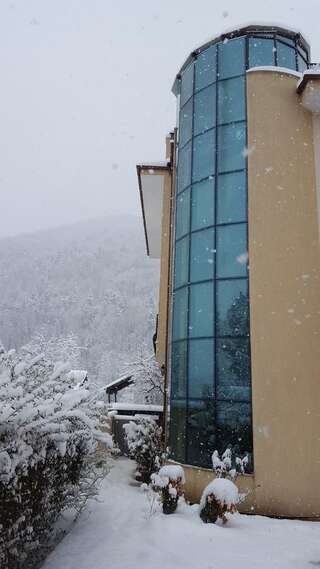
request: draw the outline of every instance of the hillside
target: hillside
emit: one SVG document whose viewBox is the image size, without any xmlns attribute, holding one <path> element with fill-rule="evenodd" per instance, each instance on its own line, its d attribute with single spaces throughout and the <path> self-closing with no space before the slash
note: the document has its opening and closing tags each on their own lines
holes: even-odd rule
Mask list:
<svg viewBox="0 0 320 569">
<path fill-rule="evenodd" d="M 29 342 L 34 335 L 41 334 L 48 341 L 53 338 L 63 339 L 71 335 L 75 344 L 81 346 L 81 357 L 74 364 L 88 369 L 91 377 L 99 383 L 104 383 L 119 373 L 126 363 L 132 361 L 139 350 L 151 350 L 155 321 L 158 273 L 158 262 L 146 258 L 141 219 L 121 216 L 87 221 L 50 230 L 0 240 L 0 337 L 6 348 L 17 348 Z"/>
</svg>

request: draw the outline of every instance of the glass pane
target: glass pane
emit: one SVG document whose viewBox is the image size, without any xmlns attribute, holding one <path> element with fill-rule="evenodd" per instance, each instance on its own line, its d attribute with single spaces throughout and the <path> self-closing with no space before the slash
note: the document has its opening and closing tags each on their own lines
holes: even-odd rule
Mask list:
<svg viewBox="0 0 320 569">
<path fill-rule="evenodd" d="M 193 62 L 182 74 L 181 83 L 180 106 L 180 108 L 184 105 L 187 100 L 192 96 L 193 90 L 193 69 L 194 67 Z"/>
<path fill-rule="evenodd" d="M 214 179 L 212 178 L 195 184 L 192 188 L 191 213 L 191 221 L 192 231 L 206 227 L 214 224 L 214 206 L 215 202 L 214 197 Z"/>
<path fill-rule="evenodd" d="M 213 336 L 214 308 L 214 282 L 209 282 L 191 286 L 190 291 L 190 308 L 189 331 L 189 337 L 204 337 Z"/>
<path fill-rule="evenodd" d="M 191 142 L 179 150 L 178 157 L 178 186 L 177 190 L 179 192 L 189 185 L 191 181 Z"/>
<path fill-rule="evenodd" d="M 251 384 L 249 339 L 243 338 L 235 338 L 233 339 L 227 338 L 223 340 L 219 339 L 216 340 L 217 386 L 217 399 L 230 399 L 238 401 L 251 401 Z"/>
<path fill-rule="evenodd" d="M 194 134 L 196 135 L 207 130 L 211 128 L 215 125 L 216 103 L 216 85 L 212 85 L 199 92 L 194 98 Z"/>
<path fill-rule="evenodd" d="M 187 367 L 187 341 L 182 342 L 176 342 L 172 344 L 172 356 L 171 383 L 171 396 L 173 399 L 178 398 L 186 398 L 186 389 Z"/>
<path fill-rule="evenodd" d="M 181 193 L 177 196 L 176 219 L 176 237 L 177 239 L 189 232 L 190 210 L 190 188 Z"/>
<path fill-rule="evenodd" d="M 309 55 L 306 50 L 305 50 L 300 46 L 298 46 L 298 54 L 300 54 L 303 59 L 308 62 L 309 58 Z"/>
<path fill-rule="evenodd" d="M 197 181 L 213 175 L 215 170 L 215 129 L 214 129 L 204 134 L 198 136 L 194 139 L 193 148 L 193 173 L 192 177 L 193 181 Z"/>
<path fill-rule="evenodd" d="M 295 52 L 294 48 L 292 48 L 282 43 L 277 41 L 276 43 L 277 47 L 277 64 L 279 67 L 283 67 L 296 70 L 296 65 Z"/>
<path fill-rule="evenodd" d="M 214 338 L 209 339 L 193 340 L 189 341 L 189 375 L 189 397 L 200 398 L 212 397 L 214 390 Z"/>
<path fill-rule="evenodd" d="M 298 71 L 302 72 L 306 70 L 308 66 L 307 65 L 306 61 L 302 58 L 300 54 L 298 54 Z"/>
<path fill-rule="evenodd" d="M 237 173 L 225 174 L 218 176 L 217 193 L 217 223 L 226 223 L 242 221 L 246 221 L 247 217 L 246 182 L 246 172 L 235 172 Z"/>
<path fill-rule="evenodd" d="M 176 288 L 188 282 L 189 255 L 189 238 L 187 237 L 183 239 L 176 243 L 175 257 L 174 268 L 174 283 Z"/>
<path fill-rule="evenodd" d="M 241 120 L 245 120 L 245 77 L 240 77 L 235 79 L 231 79 L 219 82 L 218 87 L 218 124 Z"/>
<path fill-rule="evenodd" d="M 273 39 L 267 39 L 249 38 L 249 68 L 260 66 L 275 66 L 274 47 L 274 43 Z"/>
<path fill-rule="evenodd" d="M 191 137 L 192 135 L 192 123 L 193 101 L 192 97 L 186 104 L 180 112 L 180 134 L 179 143 L 181 148 Z"/>
<path fill-rule="evenodd" d="M 214 229 L 208 229 L 192 234 L 191 239 L 191 248 L 190 271 L 191 282 L 213 279 L 214 257 Z"/>
<path fill-rule="evenodd" d="M 189 405 L 187 421 L 188 449 L 187 447 L 187 463 L 193 465 L 212 468 L 211 456 L 216 447 L 214 408 L 214 402 L 210 398 L 203 401 L 189 400 Z"/>
<path fill-rule="evenodd" d="M 187 337 L 188 307 L 188 291 L 187 287 L 174 291 L 173 296 L 173 328 L 172 332 L 173 340 L 182 339 Z"/>
<path fill-rule="evenodd" d="M 219 127 L 218 134 L 218 166 L 219 172 L 222 172 L 236 170 L 240 170 L 245 168 L 245 157 L 244 157 L 246 145 L 246 129 L 244 123 L 230 125 Z"/>
<path fill-rule="evenodd" d="M 197 58 L 196 63 L 195 77 L 196 85 L 196 90 L 198 90 L 205 87 L 214 81 L 215 81 L 216 69 L 216 46 L 212 46 L 200 54 Z"/>
<path fill-rule="evenodd" d="M 217 325 L 217 336 L 249 336 L 249 317 L 248 294 L 248 283 L 246 279 L 239 280 L 233 279 L 225 281 L 216 281 L 217 307 L 216 305 L 217 313 L 216 319 Z"/>
<path fill-rule="evenodd" d="M 171 451 L 170 454 L 173 459 L 179 461 L 185 462 L 186 429 L 186 401 L 180 401 L 171 400 L 170 411 L 170 425 L 169 446 Z"/>
<path fill-rule="evenodd" d="M 225 452 L 223 451 L 230 447 L 235 455 L 240 456 L 247 454 L 252 457 L 252 434 L 251 411 L 251 404 L 245 403 L 222 402 L 218 401 L 216 410 L 217 418 L 216 416 L 217 423 L 216 427 L 217 433 L 217 447 L 220 452 Z M 252 459 L 246 471 L 251 473 L 252 469 Z"/>
<path fill-rule="evenodd" d="M 291 38 L 284 35 L 279 35 L 281 34 L 277 35 L 276 39 L 282 41 L 280 42 L 284 42 L 290 46 L 294 48 L 295 48 L 295 40 Z"/>
<path fill-rule="evenodd" d="M 219 227 L 217 229 L 217 277 L 227 277 L 246 276 L 247 272 L 248 255 L 247 248 L 247 228 L 246 224 L 242 224 L 238 225 L 231 225 Z"/>
<path fill-rule="evenodd" d="M 245 73 L 245 51 L 244 46 L 245 46 L 243 37 L 237 39 L 229 40 L 225 40 L 224 42 L 219 44 L 219 53 L 218 57 L 219 61 L 219 79 L 221 79 L 243 74 Z"/>
</svg>

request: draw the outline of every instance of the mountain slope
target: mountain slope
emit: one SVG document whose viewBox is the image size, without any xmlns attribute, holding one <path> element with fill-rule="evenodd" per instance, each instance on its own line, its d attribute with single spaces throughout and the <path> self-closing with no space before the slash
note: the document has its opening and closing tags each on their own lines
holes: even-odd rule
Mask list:
<svg viewBox="0 0 320 569">
<path fill-rule="evenodd" d="M 7 348 L 19 347 L 29 341 L 33 335 L 40 332 L 47 338 L 64 337 L 72 333 L 83 348 L 81 358 L 77 365 L 87 368 L 92 378 L 101 383 L 117 375 L 125 363 L 130 362 L 146 342 L 150 350 L 155 318 L 159 263 L 146 258 L 141 220 L 137 218 L 120 216 L 87 221 L 50 230 L 0 240 L 0 338 Z"/>
</svg>

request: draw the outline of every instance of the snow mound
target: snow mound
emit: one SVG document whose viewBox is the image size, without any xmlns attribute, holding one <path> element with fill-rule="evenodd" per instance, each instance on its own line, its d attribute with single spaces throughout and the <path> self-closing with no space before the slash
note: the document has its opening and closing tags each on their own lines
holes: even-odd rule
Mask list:
<svg viewBox="0 0 320 569">
<path fill-rule="evenodd" d="M 239 495 L 237 486 L 231 481 L 223 478 L 217 478 L 207 485 L 203 492 L 200 503 L 200 510 L 205 506 L 207 498 L 210 494 L 213 494 L 217 501 L 230 507 L 238 503 L 239 501 Z"/>
<path fill-rule="evenodd" d="M 184 485 L 185 481 L 185 477 L 183 468 L 179 465 L 166 465 L 162 467 L 161 467 L 158 473 L 158 475 L 162 480 L 167 479 L 170 481 L 178 481 L 179 478 Z"/>
</svg>

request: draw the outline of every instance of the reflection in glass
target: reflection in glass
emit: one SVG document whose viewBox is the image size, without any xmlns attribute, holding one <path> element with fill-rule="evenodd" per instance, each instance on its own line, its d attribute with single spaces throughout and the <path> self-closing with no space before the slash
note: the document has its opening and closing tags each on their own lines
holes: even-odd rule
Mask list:
<svg viewBox="0 0 320 569">
<path fill-rule="evenodd" d="M 217 228 L 217 277 L 223 278 L 228 277 L 246 276 L 247 272 L 248 255 L 247 250 L 247 229 L 246 224 L 235 224 L 237 225 L 222 226 Z"/>
<path fill-rule="evenodd" d="M 226 398 L 238 401 L 250 401 L 251 393 L 250 387 L 251 383 L 249 347 L 249 338 L 226 338 L 216 340 L 217 376 L 216 382 L 217 384 L 217 398 L 222 399 Z"/>
<path fill-rule="evenodd" d="M 244 171 L 227 174 L 219 175 L 217 187 L 217 223 L 228 223 L 242 221 L 246 221 L 247 217 L 246 182 L 246 173 Z"/>
<path fill-rule="evenodd" d="M 274 39 L 253 38 L 249 38 L 249 68 L 261 66 L 275 66 L 274 47 Z"/>
<path fill-rule="evenodd" d="M 216 95 L 216 85 L 212 85 L 204 89 L 194 96 L 194 135 L 204 132 L 211 128 L 215 125 Z"/>
<path fill-rule="evenodd" d="M 191 282 L 213 279 L 214 259 L 214 229 L 208 229 L 192 234 L 191 239 L 191 248 L 190 271 L 190 278 Z"/>
<path fill-rule="evenodd" d="M 193 185 L 192 189 L 191 218 L 192 231 L 204 228 L 214 224 L 214 181 L 213 177 Z"/>
<path fill-rule="evenodd" d="M 186 432 L 186 401 L 180 400 L 171 400 L 170 411 L 170 423 L 169 446 L 171 449 L 171 455 L 174 460 L 185 462 Z"/>
<path fill-rule="evenodd" d="M 181 82 L 180 103 L 180 107 L 182 107 L 188 99 L 192 96 L 193 88 L 193 79 L 194 69 L 194 65 L 193 63 L 189 65 L 189 66 L 182 74 Z"/>
<path fill-rule="evenodd" d="M 235 121 L 245 120 L 245 77 L 238 77 L 240 78 L 230 79 L 218 83 L 218 124 L 224 123 L 228 123 Z"/>
<path fill-rule="evenodd" d="M 277 54 L 277 64 L 279 67 L 283 67 L 296 70 L 296 59 L 295 52 L 294 48 L 292 48 L 278 41 L 276 42 Z"/>
<path fill-rule="evenodd" d="M 183 287 L 173 293 L 173 328 L 172 330 L 173 340 L 182 339 L 187 337 L 188 303 L 188 291 L 187 287 Z"/>
<path fill-rule="evenodd" d="M 211 467 L 211 456 L 216 447 L 214 411 L 214 402 L 210 399 L 206 399 L 202 401 L 189 400 L 189 405 L 187 421 L 187 433 L 188 437 L 187 458 L 187 463 L 192 465 L 193 464 L 204 467 Z"/>
<path fill-rule="evenodd" d="M 230 77 L 239 75 L 244 74 L 245 70 L 245 44 L 243 38 L 237 38 L 239 39 L 228 40 L 220 44 L 219 45 L 219 53 L 218 57 L 219 63 L 219 79 L 229 78 Z"/>
<path fill-rule="evenodd" d="M 219 172 L 224 172 L 236 170 L 240 170 L 245 168 L 246 131 L 245 123 L 240 123 L 224 126 L 220 126 L 218 130 L 218 168 Z"/>
<path fill-rule="evenodd" d="M 189 237 L 185 237 L 176 243 L 175 255 L 174 272 L 174 282 L 175 288 L 179 287 L 188 282 L 188 274 L 189 252 Z"/>
<path fill-rule="evenodd" d="M 179 149 L 178 158 L 178 187 L 177 189 L 179 193 L 181 191 L 190 184 L 191 180 L 191 141 L 183 147 L 183 148 Z"/>
<path fill-rule="evenodd" d="M 208 282 L 191 286 L 190 291 L 190 307 L 189 330 L 189 337 L 206 337 L 213 335 L 214 309 L 214 296 L 213 292 L 214 282 Z"/>
<path fill-rule="evenodd" d="M 180 113 L 180 125 L 179 144 L 181 148 L 191 137 L 192 135 L 192 124 L 193 102 L 191 98 L 183 108 Z"/>
<path fill-rule="evenodd" d="M 247 279 L 233 280 L 225 280 L 217 281 L 216 286 L 216 294 L 217 312 L 216 316 L 217 326 L 217 336 L 249 336 L 249 316 L 248 293 L 248 284 Z"/>
<path fill-rule="evenodd" d="M 205 133 L 194 138 L 193 147 L 193 163 L 192 180 L 197 181 L 214 174 L 215 166 L 215 128 Z"/>
<path fill-rule="evenodd" d="M 250 461 L 247 471 L 252 472 L 252 440 L 251 417 L 251 403 L 241 403 L 218 401 L 216 410 L 217 449 L 222 452 L 227 448 L 231 448 L 236 455 L 241 456 L 248 454 Z"/>
<path fill-rule="evenodd" d="M 202 89 L 214 81 L 215 81 L 216 69 L 216 46 L 213 45 L 199 55 L 198 56 L 196 61 L 195 78 L 195 86 L 196 90 Z"/>
<path fill-rule="evenodd" d="M 176 239 L 178 239 L 184 235 L 189 232 L 190 208 L 190 189 L 188 189 L 178 195 L 176 202 Z"/>
<path fill-rule="evenodd" d="M 190 397 L 199 398 L 212 397 L 214 388 L 214 338 L 207 339 L 193 340 L 189 341 L 189 368 L 188 370 L 189 384 L 188 392 Z"/>
<path fill-rule="evenodd" d="M 187 367 L 187 341 L 181 341 L 179 342 L 174 342 L 172 346 L 172 378 L 171 391 L 174 398 L 186 398 L 186 389 Z"/>
</svg>

